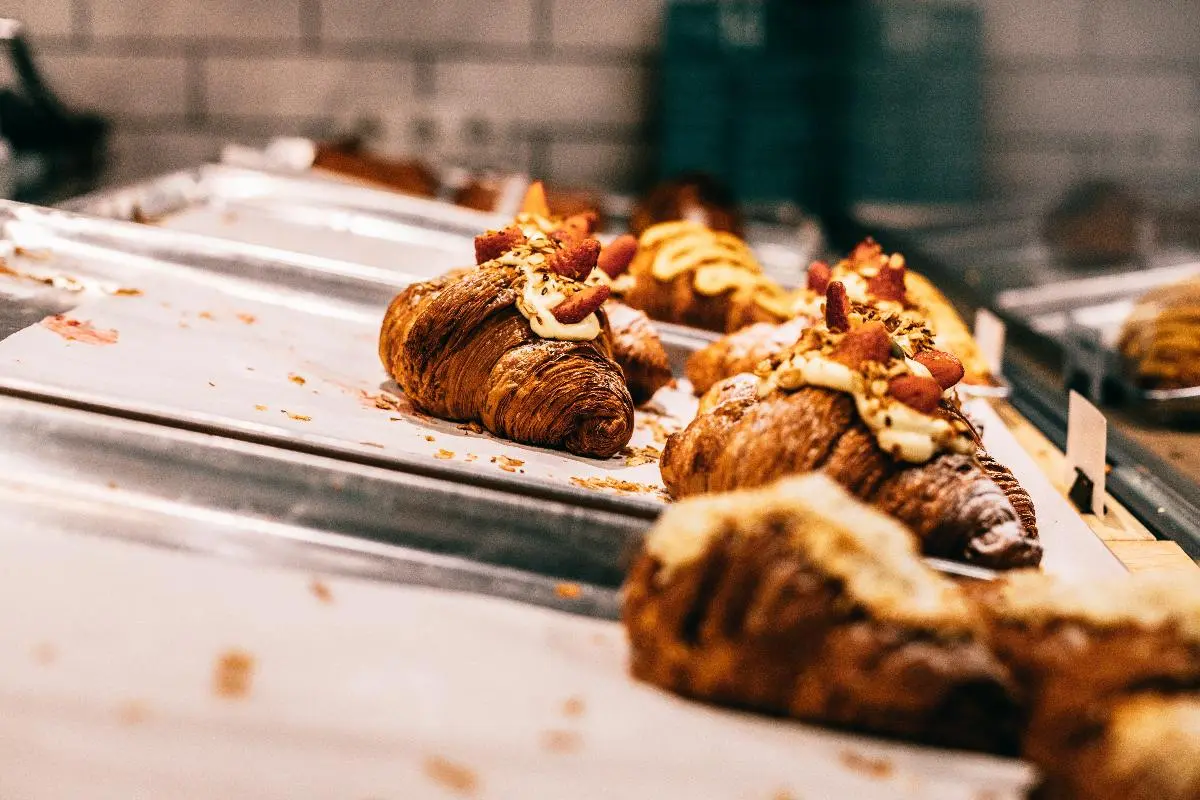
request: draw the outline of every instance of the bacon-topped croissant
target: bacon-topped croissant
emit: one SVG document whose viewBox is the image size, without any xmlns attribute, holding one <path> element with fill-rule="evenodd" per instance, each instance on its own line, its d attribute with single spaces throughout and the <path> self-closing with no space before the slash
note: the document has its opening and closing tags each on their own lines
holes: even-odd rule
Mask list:
<svg viewBox="0 0 1200 800">
<path fill-rule="evenodd" d="M 477 269 L 456 271 L 435 280 L 411 285 L 392 301 L 382 324 L 379 346 L 382 363 L 417 408 L 443 419 L 477 421 L 494 434 L 527 444 L 564 449 L 574 454 L 604 458 L 615 454 L 628 443 L 634 429 L 633 402 L 620 368 L 614 360 L 611 333 L 603 305 L 612 289 L 593 273 L 613 258 L 604 259 L 599 242 L 585 235 L 547 235 L 535 224 L 519 224 L 475 239 Z"/>
<path fill-rule="evenodd" d="M 1005 468 L 982 455 L 977 435 L 955 405 L 942 396 L 962 378 L 964 368 L 953 355 L 934 348 L 928 331 L 914 326 L 889 330 L 882 320 L 853 313 L 843 283 L 829 284 L 825 323 L 809 327 L 794 346 L 760 365 L 757 375 L 741 374 L 716 384 L 702 399 L 698 417 L 685 429 L 670 436 L 660 463 L 665 486 L 673 497 L 759 486 L 787 475 L 820 470 L 863 499 L 901 520 L 916 533 L 926 554 L 956 559 L 998 569 L 1039 564 L 1041 552 L 1029 498 Z"/>
<path fill-rule="evenodd" d="M 786 319 L 789 293 L 765 276 L 760 265 L 747 244 L 732 233 L 712 230 L 700 223 L 685 220 L 660 223 L 647 228 L 639 238 L 637 254 L 630 267 L 631 282 L 617 289 L 625 302 L 644 311 L 653 319 L 723 332 L 740 327 L 731 320 L 747 318 L 744 308 L 750 306 L 760 310 L 763 319 L 778 321 Z"/>
<path fill-rule="evenodd" d="M 924 277 L 909 270 L 901 254 L 886 254 L 874 240 L 868 239 L 855 247 L 849 256 L 833 266 L 818 261 L 809 266 L 806 286 L 789 297 L 788 322 L 771 322 L 761 302 L 745 306 L 763 310 L 756 318 L 742 313 L 741 322 L 750 324 L 693 354 L 686 366 L 687 375 L 697 393 L 703 393 L 719 380 L 754 368 L 758 362 L 790 346 L 805 327 L 822 317 L 827 286 L 834 281 L 842 283 L 847 292 L 852 310 L 864 313 L 876 313 L 891 327 L 918 324 L 928 328 L 937 346 L 960 357 L 964 368 L 963 383 L 979 385 L 992 384 L 993 380 L 987 365 L 965 323 L 942 293 Z"/>
<path fill-rule="evenodd" d="M 657 333 L 646 314 L 619 301 L 614 294 L 603 305 L 609 319 L 613 354 L 624 375 L 635 404 L 640 405 L 648 400 L 672 379 L 668 357 Z M 541 182 L 534 182 L 529 188 L 514 224 L 527 236 L 548 235 L 563 244 L 579 241 L 592 235 L 597 218 L 593 212 L 585 212 L 562 218 L 551 215 Z M 591 284 L 604 284 L 615 292 L 631 283 L 627 270 L 638 249 L 637 238 L 622 234 L 603 248 L 596 266 L 584 281 Z"/>
</svg>

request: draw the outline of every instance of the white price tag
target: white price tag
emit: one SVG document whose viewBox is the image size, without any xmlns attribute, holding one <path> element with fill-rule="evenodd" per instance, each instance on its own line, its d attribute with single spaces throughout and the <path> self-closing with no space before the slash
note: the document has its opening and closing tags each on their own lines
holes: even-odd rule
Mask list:
<svg viewBox="0 0 1200 800">
<path fill-rule="evenodd" d="M 1005 347 L 1006 325 L 1000 318 L 986 308 L 979 308 L 976 313 L 974 327 L 974 336 L 985 363 L 992 374 L 999 377 L 1002 373 L 1003 357 Z"/>
<path fill-rule="evenodd" d="M 1071 489 L 1070 497 L 1081 510 L 1088 511 L 1087 504 L 1090 500 L 1090 512 L 1102 517 L 1104 512 L 1107 422 L 1103 414 L 1091 403 L 1076 391 L 1070 391 L 1069 400 L 1065 482 Z M 1090 481 L 1090 499 L 1086 491 Z"/>
</svg>

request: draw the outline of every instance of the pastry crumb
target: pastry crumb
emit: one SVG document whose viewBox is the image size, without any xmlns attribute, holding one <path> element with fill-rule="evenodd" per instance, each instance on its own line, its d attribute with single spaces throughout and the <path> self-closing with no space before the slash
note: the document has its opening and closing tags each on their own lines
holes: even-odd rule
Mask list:
<svg viewBox="0 0 1200 800">
<path fill-rule="evenodd" d="M 424 438 L 427 442 L 432 442 L 436 441 L 436 437 L 432 435 L 425 435 Z"/>
<path fill-rule="evenodd" d="M 486 431 L 478 422 L 471 421 L 457 426 L 459 430 L 470 433 L 482 434 Z"/>
<path fill-rule="evenodd" d="M 139 724 L 145 721 L 150 713 L 148 707 L 144 702 L 137 700 L 129 700 L 122 703 L 117 710 L 117 716 L 122 725 L 134 725 Z"/>
<path fill-rule="evenodd" d="M 463 765 L 440 756 L 431 756 L 424 759 L 423 770 L 426 776 L 444 788 L 460 796 L 467 797 L 475 796 L 479 788 L 479 780 L 474 771 Z"/>
<path fill-rule="evenodd" d="M 466 455 L 464 460 L 467 462 L 473 462 L 478 459 L 478 455 L 471 453 Z"/>
<path fill-rule="evenodd" d="M 311 421 L 311 416 L 297 413 L 289 412 L 282 410 L 282 413 L 284 413 L 291 419 L 298 421 Z"/>
<path fill-rule="evenodd" d="M 594 490 L 611 490 L 623 495 L 632 494 L 661 494 L 662 490 L 656 486 L 634 482 L 612 477 L 590 477 L 586 478 L 575 476 L 570 479 L 572 484 L 582 488 Z"/>
<path fill-rule="evenodd" d="M 644 464 L 657 462 L 661 458 L 662 451 L 658 448 L 651 445 L 647 445 L 642 447 L 626 447 L 621 450 L 619 455 L 625 457 L 625 466 L 638 466 Z"/>
<path fill-rule="evenodd" d="M 87 320 L 77 320 L 60 314 L 46 317 L 41 321 L 41 325 L 69 342 L 77 342 L 94 345 L 108 345 L 115 344 L 119 338 L 119 332 L 114 329 L 97 329 Z"/>
<path fill-rule="evenodd" d="M 455 454 L 453 451 L 449 451 L 445 449 L 439 449 L 434 455 L 435 458 L 440 459 L 450 459 L 454 458 Z"/>
<path fill-rule="evenodd" d="M 134 288 L 121 287 L 116 289 L 111 293 L 115 296 L 125 296 L 129 297 L 136 296 L 140 296 L 144 293 L 141 290 Z"/>
<path fill-rule="evenodd" d="M 42 642 L 34 646 L 32 653 L 33 660 L 38 664 L 43 666 L 47 666 L 54 663 L 58 657 L 58 653 L 57 649 L 53 644 L 46 642 Z"/>
<path fill-rule="evenodd" d="M 878 758 L 869 756 L 846 748 L 839 753 L 839 761 L 847 768 L 876 779 L 886 779 L 894 773 L 894 766 L 891 761 L 885 758 Z"/>
<path fill-rule="evenodd" d="M 216 384 L 212 381 L 209 381 L 207 382 L 209 386 L 215 388 Z"/>
<path fill-rule="evenodd" d="M 210 312 L 206 311 L 202 311 L 197 314 L 198 318 L 210 321 L 215 321 L 215 316 Z"/>
<path fill-rule="evenodd" d="M 669 436 L 679 430 L 679 426 L 666 426 L 657 415 L 640 414 L 635 421 L 635 427 L 648 430 L 656 443 L 661 444 L 665 444 Z"/>
<path fill-rule="evenodd" d="M 268 406 L 266 405 L 261 404 L 257 404 L 253 407 L 258 411 L 264 411 L 268 410 Z"/>
<path fill-rule="evenodd" d="M 498 465 L 501 470 L 512 473 L 517 471 L 517 469 L 526 463 L 522 460 L 513 458 L 503 455 L 501 455 L 492 460 Z"/>
<path fill-rule="evenodd" d="M 239 320 L 245 324 L 250 325 L 256 323 L 257 319 L 254 315 L 246 313 L 239 313 L 236 315 Z"/>
<path fill-rule="evenodd" d="M 118 489 L 118 485 L 117 482 L 111 480 L 106 483 L 107 488 L 114 490 Z"/>
<path fill-rule="evenodd" d="M 307 382 L 305 378 L 299 375 L 294 373 L 290 373 L 288 377 L 289 381 L 301 386 L 305 385 Z"/>
<path fill-rule="evenodd" d="M 371 441 L 360 441 L 359 443 L 362 445 L 372 447 L 379 449 L 385 449 L 385 446 L 383 444 Z"/>
<path fill-rule="evenodd" d="M 565 716 L 575 718 L 581 717 L 585 711 L 585 702 L 581 697 L 573 696 L 564 701 L 562 707 L 562 712 Z"/>
<path fill-rule="evenodd" d="M 255 665 L 254 657 L 242 650 L 229 650 L 218 657 L 214 670 L 213 685 L 214 693 L 219 697 L 234 699 L 242 698 L 249 694 Z"/>
<path fill-rule="evenodd" d="M 555 586 L 555 591 L 558 596 L 567 599 L 576 599 L 580 597 L 582 593 L 581 587 L 578 584 L 569 582 L 560 582 Z"/>
<path fill-rule="evenodd" d="M 318 578 L 313 578 L 310 583 L 310 590 L 315 597 L 322 603 L 329 604 L 333 603 L 333 595 L 328 585 Z"/>
<path fill-rule="evenodd" d="M 399 421 L 403 421 L 402 417 L 391 416 L 390 418 L 389 416 L 389 421 L 393 421 L 394 422 Z"/>
<path fill-rule="evenodd" d="M 542 748 L 549 752 L 559 754 L 568 754 L 578 752 L 582 747 L 582 737 L 578 732 L 565 730 L 547 730 L 542 732 L 540 738 Z"/>
</svg>

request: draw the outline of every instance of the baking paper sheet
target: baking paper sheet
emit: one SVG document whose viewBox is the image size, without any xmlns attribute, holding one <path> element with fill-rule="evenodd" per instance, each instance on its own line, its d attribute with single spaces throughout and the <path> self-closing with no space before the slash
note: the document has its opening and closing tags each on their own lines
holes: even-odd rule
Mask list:
<svg viewBox="0 0 1200 800">
<path fill-rule="evenodd" d="M 635 433 L 625 454 L 603 461 L 496 439 L 475 426 L 442 421 L 417 413 L 387 376 L 377 356 L 377 336 L 384 309 L 335 302 L 281 289 L 268 291 L 230 281 L 194 283 L 166 273 L 146 273 L 134 295 L 106 296 L 80 304 L 64 316 L 113 341 L 105 344 L 70 339 L 79 333 L 52 321 L 31 326 L 0 343 L 0 374 L 9 385 L 50 389 L 63 395 L 258 434 L 282 436 L 293 442 L 379 457 L 415 458 L 432 467 L 451 467 L 509 481 L 517 488 L 540 483 L 608 493 L 646 502 L 662 502 L 657 460 L 667 434 L 695 415 L 695 401 L 686 387 L 662 390 L 637 416 Z M 28 273 L 49 274 L 54 268 L 53 254 L 48 261 L 17 257 L 13 265 Z"/>
<path fill-rule="evenodd" d="M 920 798 L 937 800 L 1022 797 L 1032 770 L 1017 762 L 896 744 L 707 707 L 635 682 L 628 676 L 626 643 L 620 626 L 503 601 L 420 588 L 395 587 L 231 563 L 17 524 L 0 528 L 0 736 L 0 785 L 5 796 L 34 800 L 66 798 L 354 798 L 691 798 Z"/>
</svg>

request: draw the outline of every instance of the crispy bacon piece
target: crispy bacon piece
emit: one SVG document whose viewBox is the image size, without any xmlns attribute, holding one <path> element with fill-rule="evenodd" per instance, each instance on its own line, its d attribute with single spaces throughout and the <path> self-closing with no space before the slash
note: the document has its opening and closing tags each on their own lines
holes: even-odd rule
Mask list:
<svg viewBox="0 0 1200 800">
<path fill-rule="evenodd" d="M 550 211 L 543 184 L 539 181 L 534 181 L 528 188 L 523 199 L 520 210 L 521 212 L 534 214 L 545 217 L 549 217 Z"/>
<path fill-rule="evenodd" d="M 846 289 L 843 283 L 839 281 L 835 281 L 827 285 L 825 316 L 827 328 L 832 331 L 844 332 L 850 330 L 850 321 L 849 317 L 850 305 Z"/>
<path fill-rule="evenodd" d="M 551 312 L 557 321 L 564 324 L 574 324 L 582 321 L 589 315 L 594 312 L 607 300 L 611 293 L 611 287 L 601 284 L 589 286 L 572 295 L 553 308 Z"/>
<path fill-rule="evenodd" d="M 807 274 L 807 288 L 820 294 L 824 295 L 829 285 L 831 277 L 831 269 L 828 264 L 822 261 L 815 261 L 810 264 Z"/>
<path fill-rule="evenodd" d="M 906 269 L 903 257 L 893 256 L 888 262 L 881 266 L 875 276 L 868 279 L 868 291 L 870 295 L 878 300 L 901 302 L 905 297 L 905 277 Z"/>
<path fill-rule="evenodd" d="M 514 225 L 499 231 L 489 231 L 483 234 L 476 236 L 474 241 L 475 247 L 476 263 L 481 264 L 497 258 L 527 240 L 521 230 Z"/>
<path fill-rule="evenodd" d="M 598 240 L 588 238 L 566 246 L 550 255 L 547 260 L 547 267 L 553 272 L 575 280 L 582 281 L 596 265 L 600 254 L 601 247 Z"/>
<path fill-rule="evenodd" d="M 952 354 L 944 351 L 933 349 L 927 349 L 915 355 L 912 360 L 925 366 L 943 390 L 948 389 L 958 383 L 963 377 L 965 373 L 964 367 L 960 360 Z"/>
<path fill-rule="evenodd" d="M 637 238 L 629 234 L 625 234 L 615 239 L 602 249 L 597 265 L 608 277 L 614 279 L 627 270 L 637 251 L 638 245 Z"/>
<path fill-rule="evenodd" d="M 891 341 L 886 328 L 881 322 L 876 321 L 867 323 L 850 331 L 834 349 L 832 359 L 854 369 L 859 369 L 864 362 L 871 361 L 885 364 L 891 355 Z"/>
<path fill-rule="evenodd" d="M 900 402 L 920 412 L 927 414 L 931 413 L 939 407 L 942 389 L 934 379 L 922 376 L 910 375 L 901 375 L 891 379 L 888 383 L 888 394 Z"/>
</svg>

